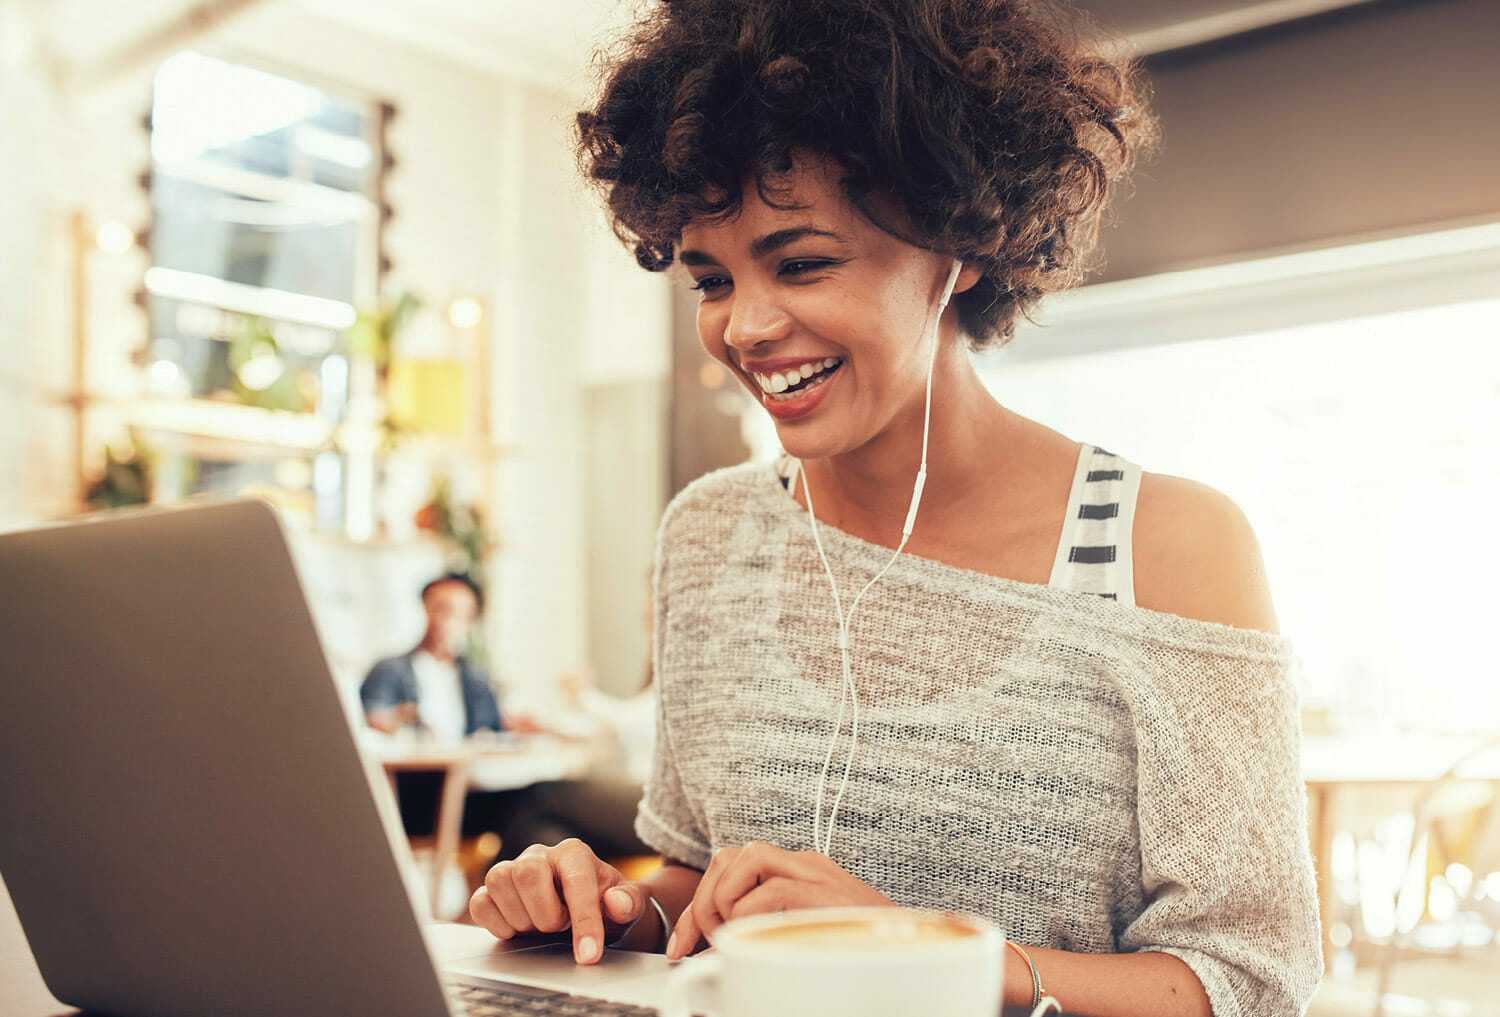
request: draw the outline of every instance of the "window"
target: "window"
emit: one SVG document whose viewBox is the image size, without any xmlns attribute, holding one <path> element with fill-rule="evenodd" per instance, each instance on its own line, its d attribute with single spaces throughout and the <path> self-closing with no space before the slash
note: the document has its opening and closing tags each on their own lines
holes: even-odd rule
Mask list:
<svg viewBox="0 0 1500 1017">
<path fill-rule="evenodd" d="M 152 446 L 165 460 L 157 481 L 177 488 L 171 494 L 256 489 L 307 502 L 322 520 L 335 526 L 346 511 L 350 476 L 360 475 L 335 448 L 335 433 L 359 387 L 340 348 L 340 336 L 378 291 L 382 111 L 273 74 L 185 50 L 164 61 L 156 76 L 151 119 L 151 265 L 145 280 L 150 320 L 148 390 L 153 398 L 137 422 L 152 432 Z"/>
<path fill-rule="evenodd" d="M 987 362 L 984 378 L 1002 403 L 1082 441 L 1098 442 L 1154 471 L 1186 476 L 1218 487 L 1239 502 L 1259 535 L 1283 630 L 1293 639 L 1305 665 L 1307 705 L 1325 705 L 1342 722 L 1457 730 L 1492 724 L 1500 705 L 1490 649 L 1492 584 L 1500 571 L 1500 545 L 1493 540 L 1488 516 L 1500 498 L 1494 447 L 1500 428 L 1500 301 L 1490 299 L 1291 328 L 1252 335 L 1007 364 Z"/>
</svg>

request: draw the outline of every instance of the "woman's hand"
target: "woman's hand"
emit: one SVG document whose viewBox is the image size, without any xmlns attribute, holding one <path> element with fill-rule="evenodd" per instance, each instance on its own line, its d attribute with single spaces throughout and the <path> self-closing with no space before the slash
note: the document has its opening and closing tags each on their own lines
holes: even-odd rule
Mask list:
<svg viewBox="0 0 1500 1017">
<path fill-rule="evenodd" d="M 709 937 L 725 920 L 765 912 L 836 906 L 894 906 L 892 901 L 847 872 L 824 855 L 814 852 L 791 852 L 766 843 L 752 842 L 742 847 L 717 850 L 688 907 L 679 918 L 665 952 L 671 961 L 689 955 L 702 937 Z"/>
<path fill-rule="evenodd" d="M 571 928 L 575 960 L 581 964 L 594 964 L 602 955 L 606 934 L 614 937 L 648 910 L 648 890 L 638 883 L 626 881 L 619 871 L 601 861 L 587 845 L 572 837 L 552 847 L 532 844 L 516 860 L 499 862 L 488 871 L 483 885 L 472 896 L 468 908 L 474 921 L 502 940 L 531 933 L 555 933 Z M 660 920 L 652 914 L 647 917 L 653 928 L 653 936 L 660 937 Z"/>
</svg>

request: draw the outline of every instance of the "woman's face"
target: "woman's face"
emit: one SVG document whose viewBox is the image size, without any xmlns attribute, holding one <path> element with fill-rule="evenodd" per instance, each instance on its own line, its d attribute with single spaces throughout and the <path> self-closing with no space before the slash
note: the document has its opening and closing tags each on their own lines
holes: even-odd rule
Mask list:
<svg viewBox="0 0 1500 1017">
<path fill-rule="evenodd" d="M 740 214 L 727 221 L 691 225 L 683 231 L 679 257 L 701 294 L 697 320 L 700 339 L 708 353 L 727 367 L 774 418 L 783 447 L 797 458 L 822 458 L 856 450 L 886 430 L 903 411 L 914 410 L 920 416 L 930 350 L 921 337 L 951 263 L 939 255 L 900 241 L 871 224 L 842 195 L 837 166 L 827 160 L 799 159 L 788 180 L 791 190 L 776 200 L 803 207 L 781 211 L 762 202 L 752 183 L 746 187 Z M 972 285 L 979 274 L 970 268 L 961 274 L 956 293 Z"/>
</svg>

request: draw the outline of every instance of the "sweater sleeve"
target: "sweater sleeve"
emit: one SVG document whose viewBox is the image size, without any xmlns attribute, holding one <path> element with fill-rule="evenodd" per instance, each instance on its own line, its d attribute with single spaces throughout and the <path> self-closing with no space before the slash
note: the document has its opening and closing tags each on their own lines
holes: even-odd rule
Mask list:
<svg viewBox="0 0 1500 1017">
<path fill-rule="evenodd" d="M 1152 644 L 1138 672 L 1144 676 L 1130 699 L 1137 730 L 1138 808 L 1143 886 L 1149 903 L 1121 934 L 1120 949 L 1165 952 L 1184 961 L 1202 982 L 1216 1017 L 1305 1014 L 1322 972 L 1321 942 L 1314 878 L 1308 846 L 1296 692 L 1291 676 L 1293 656 L 1284 642 L 1265 635 L 1265 651 L 1251 648 L 1257 635 L 1224 628 L 1224 647 L 1210 641 L 1196 646 Z"/>
<path fill-rule="evenodd" d="M 664 680 L 668 672 L 663 666 L 669 626 L 667 589 L 668 579 L 666 545 L 672 511 L 669 507 L 658 534 L 653 579 L 652 673 L 655 677 L 657 721 L 652 767 L 637 814 L 634 828 L 643 841 L 668 857 L 705 870 L 711 857 L 711 848 L 689 795 L 685 788 L 674 751 L 664 700 L 671 692 Z"/>
</svg>

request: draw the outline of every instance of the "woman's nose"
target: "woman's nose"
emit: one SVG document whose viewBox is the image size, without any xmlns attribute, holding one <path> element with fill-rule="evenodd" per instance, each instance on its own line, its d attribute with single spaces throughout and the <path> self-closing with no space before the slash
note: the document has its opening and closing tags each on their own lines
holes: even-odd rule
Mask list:
<svg viewBox="0 0 1500 1017">
<path fill-rule="evenodd" d="M 783 339 L 790 333 L 791 319 L 784 309 L 773 302 L 755 299 L 742 299 L 736 301 L 731 311 L 723 338 L 726 345 L 742 352 L 753 350 L 762 343 Z"/>
</svg>

